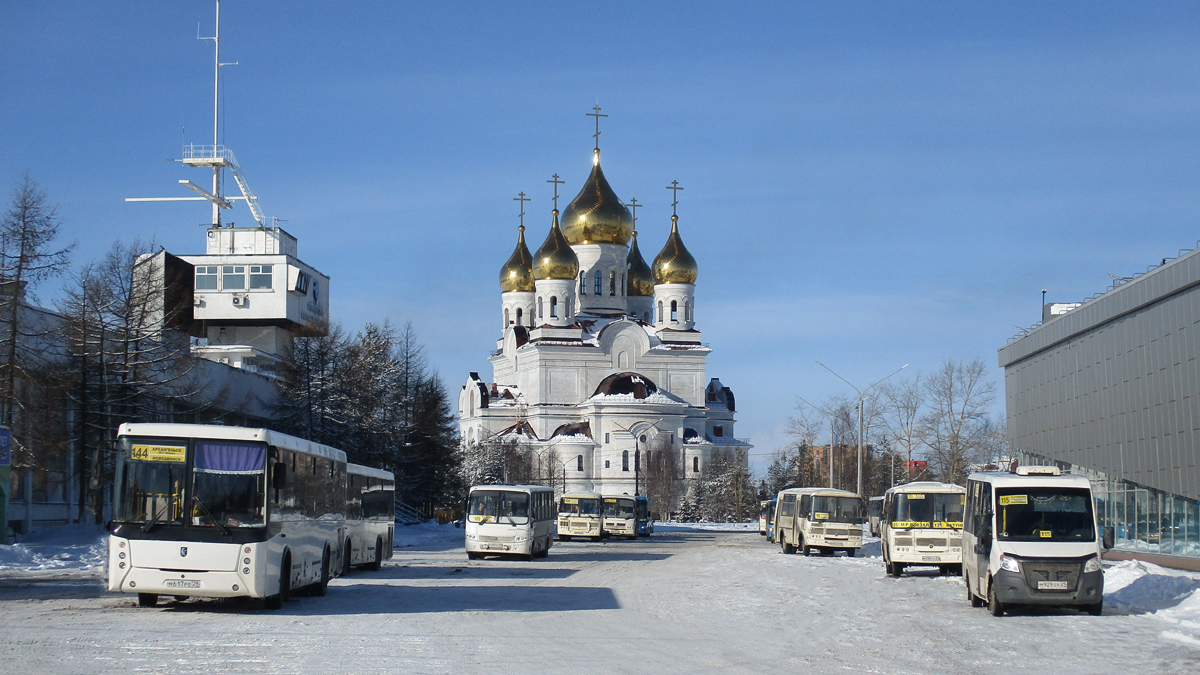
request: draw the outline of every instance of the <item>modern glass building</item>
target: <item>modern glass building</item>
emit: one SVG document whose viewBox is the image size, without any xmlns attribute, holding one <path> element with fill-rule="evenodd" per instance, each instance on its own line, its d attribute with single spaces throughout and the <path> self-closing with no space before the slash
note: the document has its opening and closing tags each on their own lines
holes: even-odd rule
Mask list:
<svg viewBox="0 0 1200 675">
<path fill-rule="evenodd" d="M 1178 558 L 1162 561 L 1200 569 L 1200 330 L 1200 251 L 1194 249 L 1131 278 L 1117 280 L 1111 288 L 1061 315 L 1047 313 L 1042 323 L 1014 338 L 999 350 L 999 363 L 1005 370 L 1005 394 L 1009 437 L 1014 454 L 1026 464 L 1054 464 L 1092 477 L 1102 523 L 1116 528 L 1116 551 Z"/>
</svg>

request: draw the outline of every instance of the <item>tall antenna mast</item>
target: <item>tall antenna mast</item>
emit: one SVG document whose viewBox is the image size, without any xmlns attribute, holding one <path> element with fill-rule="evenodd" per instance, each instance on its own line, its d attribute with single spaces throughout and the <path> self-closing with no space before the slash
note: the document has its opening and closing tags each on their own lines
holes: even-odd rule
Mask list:
<svg viewBox="0 0 1200 675">
<path fill-rule="evenodd" d="M 231 149 L 219 144 L 219 75 L 221 66 L 238 65 L 237 61 L 225 63 L 220 62 L 219 40 L 220 26 L 220 0 L 215 0 L 216 16 L 214 37 L 202 37 L 197 33 L 197 39 L 214 41 L 213 142 L 211 146 L 190 144 L 184 146 L 181 162 L 188 166 L 212 169 L 213 175 L 211 192 L 188 180 L 178 180 L 180 184 L 197 193 L 199 197 L 137 198 L 126 198 L 126 201 L 209 201 L 212 205 L 211 227 L 218 228 L 222 226 L 221 209 L 232 209 L 232 201 L 245 201 L 260 227 L 266 227 L 266 219 L 258 204 L 258 198 L 252 193 Z M 242 194 L 240 197 L 225 197 L 222 192 L 221 173 L 224 168 L 230 168 Z"/>
</svg>

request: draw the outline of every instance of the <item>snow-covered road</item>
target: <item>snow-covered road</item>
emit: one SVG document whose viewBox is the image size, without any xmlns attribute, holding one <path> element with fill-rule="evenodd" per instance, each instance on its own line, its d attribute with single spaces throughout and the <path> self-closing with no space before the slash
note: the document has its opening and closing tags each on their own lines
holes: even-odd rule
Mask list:
<svg viewBox="0 0 1200 675">
<path fill-rule="evenodd" d="M 628 672 L 635 673 L 808 671 L 890 673 L 1095 673 L 1200 672 L 1200 584 L 1196 575 L 1178 574 L 1133 562 L 1109 569 L 1106 614 L 1098 618 L 1071 611 L 1043 611 L 996 618 L 970 607 L 959 579 L 920 573 L 898 579 L 885 577 L 875 542 L 859 558 L 786 556 L 755 533 L 663 527 L 649 540 L 558 544 L 543 561 L 466 561 L 458 530 L 445 525 L 401 529 L 396 558 L 379 573 L 361 572 L 332 582 L 327 598 L 301 597 L 277 613 L 236 602 L 192 601 L 139 610 L 133 598 L 103 593 L 94 557 L 79 553 L 76 567 L 35 565 L 36 554 L 18 551 L 0 557 L 0 672 L 55 674 L 129 672 L 218 673 Z"/>
</svg>

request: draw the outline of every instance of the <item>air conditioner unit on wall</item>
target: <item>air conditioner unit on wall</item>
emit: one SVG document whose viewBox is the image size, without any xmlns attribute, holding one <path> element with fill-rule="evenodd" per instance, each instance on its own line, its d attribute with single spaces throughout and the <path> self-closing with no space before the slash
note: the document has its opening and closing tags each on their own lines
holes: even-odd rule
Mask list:
<svg viewBox="0 0 1200 675">
<path fill-rule="evenodd" d="M 248 296 L 244 295 L 234 294 L 232 300 L 233 305 L 237 307 L 244 307 L 248 306 Z"/>
</svg>

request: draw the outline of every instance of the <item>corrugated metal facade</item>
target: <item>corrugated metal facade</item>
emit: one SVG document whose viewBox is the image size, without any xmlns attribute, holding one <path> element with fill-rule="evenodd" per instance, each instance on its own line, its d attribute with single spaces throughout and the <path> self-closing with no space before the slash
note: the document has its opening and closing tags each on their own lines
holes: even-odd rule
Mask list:
<svg viewBox="0 0 1200 675">
<path fill-rule="evenodd" d="M 1200 498 L 1200 368 L 1200 252 L 1194 251 L 1050 321 L 998 350 L 1000 364 L 1004 368 L 1008 430 L 1013 448 L 1103 472 L 1108 476 L 1194 499 Z"/>
</svg>

